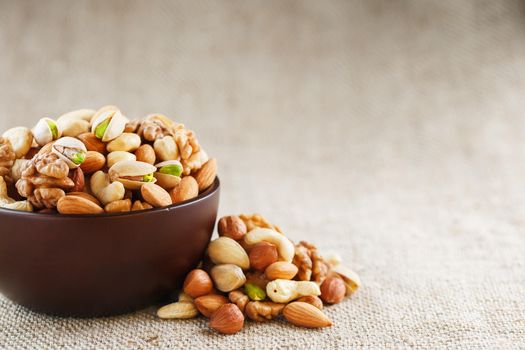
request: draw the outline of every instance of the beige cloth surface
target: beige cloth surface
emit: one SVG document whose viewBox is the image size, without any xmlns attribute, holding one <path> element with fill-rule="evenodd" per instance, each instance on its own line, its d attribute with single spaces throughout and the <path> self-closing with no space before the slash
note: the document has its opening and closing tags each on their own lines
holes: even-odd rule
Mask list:
<svg viewBox="0 0 525 350">
<path fill-rule="evenodd" d="M 33 123 L 41 116 L 54 116 L 72 109 L 117 104 L 132 118 L 154 111 L 164 112 L 195 129 L 208 152 L 219 159 L 222 187 L 221 214 L 258 211 L 283 227 L 291 239 L 313 241 L 324 251 L 336 251 L 362 276 L 364 287 L 348 301 L 326 309 L 336 324 L 328 330 L 303 330 L 282 322 L 251 324 L 235 336 L 221 336 L 210 331 L 205 320 L 162 321 L 155 318 L 153 309 L 121 317 L 82 320 L 62 319 L 33 314 L 0 297 L 0 347 L 8 349 L 46 348 L 107 349 L 204 348 L 290 349 L 405 348 L 428 349 L 525 349 L 525 40 L 525 4 L 521 1 L 181 1 L 0 1 L 0 128 Z"/>
</svg>

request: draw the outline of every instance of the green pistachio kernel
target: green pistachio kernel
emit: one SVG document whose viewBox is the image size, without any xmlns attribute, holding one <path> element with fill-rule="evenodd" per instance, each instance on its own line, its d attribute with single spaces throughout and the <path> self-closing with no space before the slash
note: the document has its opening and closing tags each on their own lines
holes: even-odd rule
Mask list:
<svg viewBox="0 0 525 350">
<path fill-rule="evenodd" d="M 152 182 L 154 179 L 154 175 L 152 174 L 148 174 L 143 176 L 143 182 Z"/>
<path fill-rule="evenodd" d="M 59 135 L 58 134 L 58 128 L 56 124 L 50 120 L 46 120 L 47 123 L 51 131 L 53 139 L 55 140 L 58 139 Z"/>
<path fill-rule="evenodd" d="M 72 159 L 71 159 L 74 164 L 78 165 L 82 164 L 85 160 L 85 156 L 84 152 L 78 152 L 73 155 Z"/>
<path fill-rule="evenodd" d="M 245 292 L 249 298 L 253 301 L 260 301 L 265 299 L 266 295 L 265 291 L 256 285 L 251 283 L 248 283 L 244 285 Z"/>
<path fill-rule="evenodd" d="M 95 130 L 95 135 L 98 139 L 102 139 L 111 120 L 112 119 L 108 118 L 97 126 Z"/>
<path fill-rule="evenodd" d="M 161 167 L 161 169 L 159 171 L 160 173 L 165 174 L 176 176 L 178 176 L 177 177 L 181 175 L 183 170 L 182 166 L 178 164 L 170 164 L 172 165 L 168 165 Z"/>
</svg>

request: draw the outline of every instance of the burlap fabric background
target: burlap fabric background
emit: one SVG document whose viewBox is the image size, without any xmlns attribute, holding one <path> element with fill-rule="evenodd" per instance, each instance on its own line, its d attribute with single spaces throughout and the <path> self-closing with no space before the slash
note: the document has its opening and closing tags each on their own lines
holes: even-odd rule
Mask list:
<svg viewBox="0 0 525 350">
<path fill-rule="evenodd" d="M 308 239 L 326 251 L 336 250 L 362 277 L 364 286 L 353 298 L 327 310 L 336 326 L 323 330 L 303 330 L 279 321 L 262 325 L 249 322 L 242 333 L 227 337 L 210 332 L 204 319 L 173 322 L 156 320 L 153 309 L 122 317 L 82 320 L 52 318 L 32 313 L 0 298 L 0 343 L 2 348 L 148 349 L 152 348 L 283 349 L 322 348 L 525 349 L 525 4 L 521 1 L 329 1 L 200 1 L 196 2 L 122 1 L 0 1 L 0 128 L 32 123 L 44 115 L 53 116 L 75 108 L 117 104 L 131 117 L 159 110 L 195 128 L 207 150 L 219 159 L 223 185 L 221 214 L 258 211 L 282 226 L 293 240 Z"/>
</svg>

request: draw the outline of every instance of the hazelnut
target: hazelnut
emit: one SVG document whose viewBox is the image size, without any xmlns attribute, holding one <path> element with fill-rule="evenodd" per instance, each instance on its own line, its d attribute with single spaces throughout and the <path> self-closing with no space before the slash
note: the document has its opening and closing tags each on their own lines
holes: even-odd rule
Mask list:
<svg viewBox="0 0 525 350">
<path fill-rule="evenodd" d="M 194 298 L 209 294 L 213 288 L 213 284 L 211 279 L 207 272 L 203 270 L 199 269 L 193 269 L 187 276 L 184 282 L 183 289 L 184 292 Z"/>
<path fill-rule="evenodd" d="M 231 303 L 223 305 L 216 311 L 211 315 L 209 324 L 211 328 L 223 334 L 233 334 L 239 332 L 243 328 L 244 324 L 244 315 L 236 305 Z"/>
<path fill-rule="evenodd" d="M 211 295 L 206 295 L 199 297 L 194 300 L 195 305 L 201 314 L 202 314 L 206 317 L 209 317 L 217 310 L 223 305 L 229 303 L 228 299 L 221 295 L 213 294 L 209 294 Z"/>
<path fill-rule="evenodd" d="M 344 299 L 346 292 L 346 288 L 343 280 L 337 277 L 328 277 L 322 284 L 320 288 L 321 290 L 321 299 L 325 302 L 329 304 L 335 304 L 340 302 Z"/>
<path fill-rule="evenodd" d="M 247 228 L 243 220 L 236 216 L 225 216 L 219 220 L 218 227 L 218 232 L 220 236 L 225 236 L 231 238 L 235 240 L 240 240 L 245 236 L 247 232 Z"/>
<path fill-rule="evenodd" d="M 249 255 L 250 265 L 253 268 L 259 271 L 264 271 L 268 266 L 272 264 L 278 260 L 278 255 L 277 248 L 273 244 L 266 242 L 260 242 L 255 245 L 250 251 Z"/>
</svg>

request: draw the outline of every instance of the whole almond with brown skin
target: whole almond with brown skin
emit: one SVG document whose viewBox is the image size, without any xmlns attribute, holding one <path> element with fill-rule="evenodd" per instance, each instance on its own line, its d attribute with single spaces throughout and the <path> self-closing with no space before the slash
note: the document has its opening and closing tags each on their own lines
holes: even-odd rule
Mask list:
<svg viewBox="0 0 525 350">
<path fill-rule="evenodd" d="M 137 211 L 149 209 L 150 209 L 154 208 L 149 204 L 145 202 L 141 202 L 140 200 L 136 200 L 133 204 L 131 210 L 133 211 Z"/>
<path fill-rule="evenodd" d="M 323 309 L 323 303 L 321 299 L 319 297 L 310 295 L 311 296 L 305 296 L 301 297 L 295 301 L 302 302 L 304 302 L 312 305 L 321 310 Z"/>
<path fill-rule="evenodd" d="M 211 295 L 206 295 L 199 297 L 194 300 L 194 303 L 200 313 L 209 318 L 211 315 L 223 305 L 229 303 L 228 299 L 222 295 L 210 294 Z"/>
<path fill-rule="evenodd" d="M 196 173 L 195 178 L 198 184 L 199 192 L 201 192 L 205 190 L 212 185 L 215 179 L 217 171 L 217 162 L 215 158 L 211 158 L 204 164 L 200 170 Z"/>
<path fill-rule="evenodd" d="M 270 265 L 266 268 L 265 273 L 266 277 L 271 280 L 279 279 L 292 280 L 298 272 L 298 268 L 294 264 L 287 262 L 282 261 L 278 261 Z"/>
<path fill-rule="evenodd" d="M 244 324 L 244 315 L 236 305 L 231 303 L 223 305 L 216 311 L 211 315 L 209 324 L 211 328 L 223 334 L 234 334 L 238 332 L 243 328 Z"/>
<path fill-rule="evenodd" d="M 219 220 L 218 227 L 218 232 L 220 236 L 225 236 L 231 238 L 235 240 L 240 240 L 247 234 L 247 229 L 246 225 L 243 220 L 237 216 L 233 215 L 231 216 L 227 216 L 223 217 Z"/>
<path fill-rule="evenodd" d="M 320 310 L 316 307 L 310 304 L 303 302 L 293 302 L 284 307 L 283 314 L 287 321 L 295 325 L 300 327 L 313 328 L 328 327 L 332 325 L 332 321 Z"/>
<path fill-rule="evenodd" d="M 85 192 L 70 192 L 66 195 L 70 196 L 74 196 L 81 197 L 90 201 L 99 206 L 101 206 L 101 205 L 98 199 L 95 197 Z"/>
<path fill-rule="evenodd" d="M 106 148 L 106 144 L 104 143 L 100 140 L 92 133 L 88 132 L 89 133 L 84 133 L 76 137 L 83 142 L 86 147 L 88 151 L 93 151 L 98 152 L 102 154 L 106 154 L 107 153 Z"/>
<path fill-rule="evenodd" d="M 172 204 L 172 201 L 169 193 L 161 187 L 153 183 L 146 183 L 141 188 L 141 194 L 145 201 L 154 207 L 159 208 L 168 206 Z"/>
<path fill-rule="evenodd" d="M 148 144 L 144 144 L 139 147 L 135 152 L 136 160 L 150 164 L 155 164 L 156 158 L 155 152 L 153 147 L 152 146 Z"/>
<path fill-rule="evenodd" d="M 106 162 L 106 158 L 102 154 L 95 151 L 89 151 L 86 153 L 86 157 L 84 161 L 80 166 L 80 167 L 86 175 L 92 174 L 102 169 L 104 166 Z"/>
<path fill-rule="evenodd" d="M 118 200 L 110 203 L 105 206 L 104 210 L 108 213 L 118 213 L 127 212 L 131 211 L 131 200 L 129 199 L 124 199 L 122 200 Z"/>
<path fill-rule="evenodd" d="M 74 187 L 70 190 L 73 192 L 83 192 L 85 185 L 85 181 L 84 174 L 81 168 L 75 168 L 77 169 L 71 171 L 70 173 L 70 177 L 73 181 L 74 183 Z"/>
<path fill-rule="evenodd" d="M 250 266 L 255 269 L 259 271 L 264 271 L 270 265 L 278 261 L 278 255 L 277 248 L 273 244 L 266 242 L 260 242 L 253 246 L 249 253 Z"/>
<path fill-rule="evenodd" d="M 184 293 L 188 294 L 193 298 L 197 298 L 201 296 L 209 294 L 213 288 L 213 283 L 210 277 L 207 272 L 201 269 L 193 269 L 186 277 L 183 286 Z"/>
<path fill-rule="evenodd" d="M 199 193 L 198 185 L 195 179 L 191 176 L 184 176 L 178 186 L 170 190 L 170 194 L 171 198 L 173 204 L 188 200 L 197 197 Z"/>
<path fill-rule="evenodd" d="M 100 214 L 104 212 L 102 208 L 91 201 L 82 197 L 76 196 L 72 196 L 68 195 L 63 197 L 59 200 L 57 205 L 57 209 L 60 214 Z"/>
<path fill-rule="evenodd" d="M 335 304 L 340 302 L 344 299 L 346 292 L 346 288 L 343 280 L 337 277 L 327 277 L 320 287 L 321 293 L 321 299 L 326 303 L 331 304 Z"/>
</svg>

